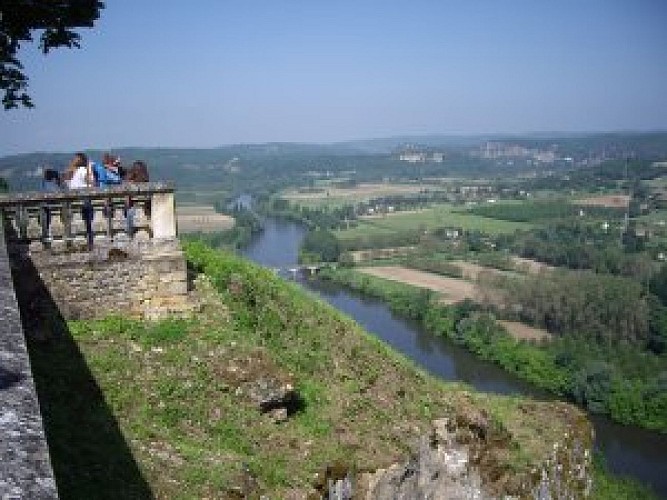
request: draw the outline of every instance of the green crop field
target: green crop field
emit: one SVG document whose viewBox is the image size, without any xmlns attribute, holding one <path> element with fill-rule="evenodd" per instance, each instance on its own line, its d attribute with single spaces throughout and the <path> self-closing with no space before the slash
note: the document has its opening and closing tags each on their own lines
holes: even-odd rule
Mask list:
<svg viewBox="0 0 667 500">
<path fill-rule="evenodd" d="M 352 239 L 363 235 L 378 234 L 387 234 L 412 230 L 422 227 L 423 229 L 430 230 L 440 227 L 460 227 L 466 230 L 475 230 L 490 234 L 511 233 L 518 229 L 529 229 L 532 225 L 528 223 L 499 220 L 472 214 L 461 208 L 450 204 L 440 204 L 431 208 L 417 212 L 403 213 L 398 212 L 384 217 L 361 219 L 357 227 L 336 232 L 340 239 Z"/>
<path fill-rule="evenodd" d="M 441 189 L 441 186 L 430 184 L 368 183 L 364 183 L 349 188 L 321 185 L 316 186 L 316 190 L 311 192 L 292 189 L 282 192 L 280 197 L 299 205 L 311 207 L 327 207 L 331 208 L 368 201 L 372 199 L 387 196 L 405 196 L 419 193 L 424 190 L 434 190 Z"/>
</svg>

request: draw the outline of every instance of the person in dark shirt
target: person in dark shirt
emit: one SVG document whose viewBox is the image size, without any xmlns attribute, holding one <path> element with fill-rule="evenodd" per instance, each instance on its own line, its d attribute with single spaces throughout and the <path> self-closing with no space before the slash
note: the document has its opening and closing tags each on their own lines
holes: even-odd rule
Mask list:
<svg viewBox="0 0 667 500">
<path fill-rule="evenodd" d="M 149 182 L 149 177 L 147 164 L 144 161 L 138 160 L 133 162 L 125 177 L 124 181 L 130 183 L 138 183 Z M 127 198 L 126 211 L 127 233 L 132 238 L 134 231 L 134 220 L 137 214 L 137 208 L 131 196 Z M 146 210 L 150 212 L 150 207 L 146 205 Z"/>
</svg>

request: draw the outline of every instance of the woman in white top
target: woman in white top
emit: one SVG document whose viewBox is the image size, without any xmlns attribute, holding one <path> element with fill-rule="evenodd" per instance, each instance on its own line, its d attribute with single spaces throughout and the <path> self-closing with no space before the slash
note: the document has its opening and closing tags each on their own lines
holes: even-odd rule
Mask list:
<svg viewBox="0 0 667 500">
<path fill-rule="evenodd" d="M 90 186 L 90 179 L 87 156 L 83 153 L 76 153 L 75 156 L 66 170 L 64 174 L 65 182 L 69 189 L 78 189 L 85 188 Z"/>
<path fill-rule="evenodd" d="M 64 174 L 65 183 L 69 189 L 80 189 L 92 186 L 92 179 L 87 157 L 84 153 L 78 152 L 75 156 L 66 170 Z M 92 250 L 93 240 L 92 224 L 93 214 L 93 208 L 90 200 L 85 200 L 81 209 L 81 214 L 86 226 L 88 248 Z"/>
</svg>

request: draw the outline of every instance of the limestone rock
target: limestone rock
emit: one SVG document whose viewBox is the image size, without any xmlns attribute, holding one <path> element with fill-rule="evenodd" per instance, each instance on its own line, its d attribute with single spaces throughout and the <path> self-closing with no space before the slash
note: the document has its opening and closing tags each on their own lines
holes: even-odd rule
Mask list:
<svg viewBox="0 0 667 500">
<path fill-rule="evenodd" d="M 416 453 L 405 462 L 368 474 L 361 474 L 359 481 L 359 490 L 365 494 L 361 498 L 380 500 L 405 500 L 418 498 L 438 500 L 481 499 L 494 498 L 483 491 L 481 478 L 477 470 L 471 463 L 468 445 L 458 443 L 454 432 L 448 430 L 447 419 L 434 421 L 431 435 L 422 437 Z"/>
<path fill-rule="evenodd" d="M 263 413 L 271 412 L 271 416 L 277 421 L 281 421 L 300 408 L 301 400 L 295 389 L 291 376 L 283 372 L 271 361 L 263 350 L 259 349 L 249 355 L 242 357 L 234 358 L 220 375 L 233 389 L 236 394 L 249 400 Z"/>
</svg>

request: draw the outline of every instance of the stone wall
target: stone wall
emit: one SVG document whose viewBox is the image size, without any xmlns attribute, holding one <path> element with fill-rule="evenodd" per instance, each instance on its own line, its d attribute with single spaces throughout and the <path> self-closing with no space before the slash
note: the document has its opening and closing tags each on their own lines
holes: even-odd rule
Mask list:
<svg viewBox="0 0 667 500">
<path fill-rule="evenodd" d="M 30 268 L 41 282 L 65 319 L 86 319 L 115 314 L 152 319 L 166 314 L 188 312 L 194 307 L 188 297 L 186 261 L 177 241 L 160 242 L 152 241 L 142 247 L 98 245 L 90 252 L 57 253 L 46 251 L 22 253 L 11 260 L 16 267 Z"/>
<path fill-rule="evenodd" d="M 2 311 L 0 326 L 0 498 L 15 499 L 31 498 L 47 499 L 58 497 L 49 456 L 22 326 L 12 278 L 4 236 L 3 224 L 0 219 L 0 307 Z"/>
</svg>

